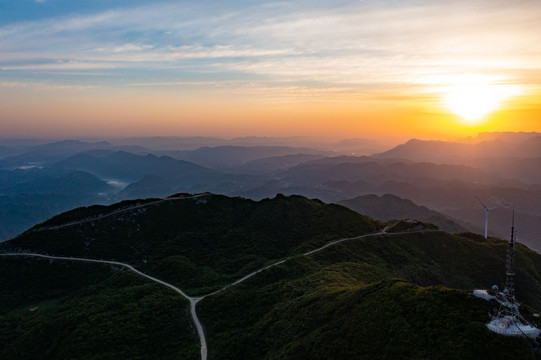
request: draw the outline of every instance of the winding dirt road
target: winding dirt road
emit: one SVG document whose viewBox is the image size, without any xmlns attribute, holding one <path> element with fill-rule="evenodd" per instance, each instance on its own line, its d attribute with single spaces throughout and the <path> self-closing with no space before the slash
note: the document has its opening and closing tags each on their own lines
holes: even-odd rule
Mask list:
<svg viewBox="0 0 541 360">
<path fill-rule="evenodd" d="M 80 224 L 100 220 L 104 218 L 113 216 L 122 213 L 132 211 L 137 209 L 144 208 L 161 203 L 181 200 L 192 199 L 208 196 L 208 193 L 202 193 L 200 194 L 195 194 L 190 196 L 174 197 L 170 197 L 140 204 L 126 207 L 115 210 L 104 214 L 100 214 L 88 217 L 80 220 L 68 222 L 60 225 L 44 226 L 30 230 L 33 231 L 53 230 Z"/>
<path fill-rule="evenodd" d="M 170 288 L 185 298 L 190 301 L 191 309 L 191 315 L 197 330 L 200 339 L 201 347 L 201 356 L 202 360 L 206 360 L 207 356 L 207 349 L 205 335 L 201 324 L 196 313 L 196 303 L 203 298 L 197 298 L 191 297 L 178 288 L 173 285 L 144 273 L 136 269 L 131 265 L 119 262 L 103 260 L 80 258 L 72 257 L 52 256 L 34 253 L 7 253 L 5 254 L 0 254 L 0 256 L 12 256 L 35 257 L 56 260 L 76 261 L 83 262 L 100 263 L 120 266 L 124 267 L 140 276 Z"/>
<path fill-rule="evenodd" d="M 216 294 L 232 286 L 239 284 L 265 270 L 286 262 L 293 257 L 288 257 L 267 266 L 261 268 L 239 279 L 232 283 L 227 285 L 216 291 L 199 297 L 191 297 L 181 290 L 173 285 L 144 273 L 136 269 L 131 265 L 115 261 L 102 260 L 59 256 L 52 256 L 34 253 L 5 253 L 0 256 L 17 256 L 36 257 L 54 260 L 61 260 L 100 263 L 120 266 L 124 267 L 140 276 L 170 288 L 185 298 L 190 301 L 191 313 L 192 319 L 196 327 L 200 339 L 201 347 L 201 360 L 207 360 L 207 346 L 205 336 L 202 325 L 197 317 L 196 306 L 198 302 L 205 298 Z M 338 239 L 330 242 L 316 249 L 301 254 L 301 256 L 307 256 L 321 251 L 331 246 L 347 241 L 356 240 L 364 238 L 385 235 L 398 235 L 403 233 L 386 233 L 384 230 L 379 232 L 354 237 Z M 417 233 L 435 230 L 422 230 L 424 231 L 403 232 L 406 233 Z"/>
</svg>

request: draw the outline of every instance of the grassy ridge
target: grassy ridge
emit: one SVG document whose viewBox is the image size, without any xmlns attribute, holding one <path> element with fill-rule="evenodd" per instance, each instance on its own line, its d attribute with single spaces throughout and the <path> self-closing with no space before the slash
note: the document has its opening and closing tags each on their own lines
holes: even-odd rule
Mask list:
<svg viewBox="0 0 541 360">
<path fill-rule="evenodd" d="M 0 252 L 21 249 L 50 254 L 119 260 L 195 294 L 210 292 L 274 260 L 290 256 L 291 260 L 260 273 L 246 281 L 205 299 L 198 306 L 198 313 L 206 332 L 210 359 L 404 359 L 533 358 L 524 339 L 498 337 L 486 330 L 488 303 L 468 295 L 467 290 L 503 283 L 506 243 L 469 234 L 453 235 L 438 231 L 377 235 L 345 241 L 308 256 L 298 255 L 335 239 L 374 232 L 383 225 L 338 205 L 330 205 L 298 196 L 282 196 L 257 202 L 244 199 L 210 195 L 191 199 L 172 200 L 64 228 L 26 233 L 11 241 L 0 244 Z M 198 338 L 189 318 L 187 302 L 168 289 L 147 282 L 119 268 L 96 264 L 0 257 L 0 359 L 16 359 L 199 358 Z M 519 244 L 516 257 L 516 294 L 519 299 L 534 308 L 541 309 L 541 256 Z M 89 214 L 88 209 L 73 210 L 63 218 L 73 220 Z M 37 312 L 27 311 L 37 306 Z"/>
<path fill-rule="evenodd" d="M 264 272 L 256 278 L 204 300 L 198 305 L 201 320 L 206 325 L 209 359 L 457 359 L 483 358 L 506 359 L 511 358 L 534 359 L 525 339 L 499 337 L 486 329 L 488 306 L 486 301 L 471 297 L 467 292 L 439 286 L 422 287 L 404 280 L 392 279 L 397 276 L 425 284 L 452 283 L 466 289 L 472 284 L 494 281 L 491 273 L 485 275 L 482 271 L 472 271 L 480 263 L 484 266 L 494 261 L 499 265 L 498 272 L 503 273 L 502 244 L 480 243 L 439 232 L 421 234 L 397 235 L 386 237 L 361 239 L 342 243 L 309 257 L 299 257 Z M 520 257 L 531 259 L 535 264 L 520 263 L 521 272 L 539 268 L 539 258 L 519 248 Z M 462 254 L 474 254 L 474 266 L 467 266 L 456 273 L 470 259 L 462 258 L 462 264 L 454 264 Z M 528 284 L 539 289 L 539 277 L 536 282 Z"/>
<path fill-rule="evenodd" d="M 0 245 L 0 249 L 27 249 L 42 253 L 123 261 L 134 265 L 143 271 L 158 276 L 181 287 L 194 294 L 210 292 L 262 266 L 271 260 L 280 258 L 322 245 L 327 241 L 342 237 L 358 235 L 376 231 L 381 224 L 338 205 L 328 205 L 299 196 L 281 196 L 256 202 L 251 200 L 214 195 L 210 195 L 191 199 L 173 200 L 64 228 L 26 233 L 15 239 Z M 79 211 L 82 219 L 86 218 L 89 210 L 84 208 L 59 217 L 74 221 Z M 52 219 L 49 223 L 58 224 L 58 219 Z M 109 212 L 109 208 L 102 208 L 105 213 Z"/>
<path fill-rule="evenodd" d="M 505 241 L 494 240 L 488 241 L 474 241 L 467 237 L 440 232 L 429 231 L 409 234 L 390 234 L 344 242 L 312 256 L 321 265 L 330 265 L 348 262 L 362 265 L 363 269 L 355 273 L 359 281 L 372 282 L 391 277 L 400 278 L 421 286 L 442 285 L 451 288 L 470 290 L 476 288 L 488 288 L 494 284 L 501 286 L 505 283 L 505 260 L 507 245 Z M 541 256 L 519 243 L 516 248 L 515 261 L 515 288 L 519 300 L 541 310 Z"/>
<path fill-rule="evenodd" d="M 518 338 L 501 338 L 489 332 L 484 325 L 486 321 L 486 302 L 471 298 L 462 292 L 440 287 L 420 287 L 398 280 L 385 280 L 368 286 L 329 288 L 322 287 L 306 288 L 304 295 L 275 303 L 272 309 L 253 322 L 234 323 L 235 328 L 221 331 L 214 336 L 213 328 L 209 328 L 209 359 L 415 359 L 465 359 L 482 358 L 507 359 L 511 358 L 534 359 L 525 340 Z M 228 299 L 243 307 L 252 302 L 238 293 L 236 297 Z M 225 311 L 226 321 L 241 313 L 229 314 L 230 308 L 217 307 L 214 312 Z M 266 292 L 255 299 L 256 305 L 260 305 L 261 297 L 269 298 L 274 294 Z M 245 307 L 244 312 L 251 313 L 254 306 Z M 217 306 L 218 301 L 209 303 L 208 307 Z"/>
<path fill-rule="evenodd" d="M 0 245 L 0 251 L 29 251 L 47 254 L 118 260 L 132 264 L 141 270 L 195 292 L 208 292 L 272 260 L 319 246 L 332 239 L 376 231 L 380 224 L 347 209 L 296 196 L 288 197 L 281 196 L 259 202 L 210 195 L 194 199 L 174 200 L 119 213 L 80 224 L 52 230 L 31 231 Z M 157 285 L 149 284 L 117 267 L 105 265 L 27 258 L 0 257 L 0 270 L 2 285 L 0 291 L 0 359 L 127 359 L 172 358 L 194 359 L 199 357 L 199 340 L 189 317 L 187 302 L 169 290 Z M 57 225 L 111 212 L 131 204 L 123 203 L 108 207 L 94 207 L 77 209 L 61 215 L 42 225 Z M 35 313 L 28 311 L 37 306 Z"/>
</svg>

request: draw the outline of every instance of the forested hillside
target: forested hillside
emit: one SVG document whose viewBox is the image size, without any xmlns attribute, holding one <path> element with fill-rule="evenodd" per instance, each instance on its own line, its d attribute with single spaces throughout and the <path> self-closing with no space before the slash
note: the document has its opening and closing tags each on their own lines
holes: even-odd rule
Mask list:
<svg viewBox="0 0 541 360">
<path fill-rule="evenodd" d="M 196 307 L 208 342 L 208 359 L 417 359 L 514 358 L 526 359 L 535 357 L 526 339 L 506 338 L 489 332 L 484 325 L 488 318 L 489 303 L 471 296 L 471 289 L 503 283 L 506 242 L 471 234 L 453 235 L 427 227 L 423 230 L 394 233 L 380 232 L 385 225 L 340 206 L 295 196 L 256 201 L 208 194 L 195 195 L 179 194 L 167 199 L 153 199 L 119 203 L 109 207 L 80 208 L 56 217 L 1 245 L 1 252 L 35 252 L 53 255 L 122 261 L 143 272 L 175 285 L 192 295 L 204 297 Z M 0 255 L 0 272 L 3 285 L 0 289 L 0 356 L 7 359 L 108 359 L 119 358 L 148 359 L 199 359 L 199 341 L 187 300 L 163 286 L 146 280 L 120 266 Z M 516 257 L 516 295 L 523 304 L 522 312 L 528 317 L 541 306 L 541 256 L 519 244 Z M 244 275 L 283 260 L 236 285 L 227 286 Z"/>
</svg>

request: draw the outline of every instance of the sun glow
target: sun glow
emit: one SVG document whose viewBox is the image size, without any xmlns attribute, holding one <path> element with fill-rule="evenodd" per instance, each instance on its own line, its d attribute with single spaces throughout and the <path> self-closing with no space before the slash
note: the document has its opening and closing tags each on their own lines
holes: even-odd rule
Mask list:
<svg viewBox="0 0 541 360">
<path fill-rule="evenodd" d="M 488 114 L 495 111 L 499 107 L 502 102 L 512 96 L 520 94 L 520 90 L 517 86 L 511 85 L 493 85 L 462 85 L 449 88 L 444 94 L 443 102 L 447 108 L 464 119 L 464 122 L 471 125 L 475 125 L 481 123 Z"/>
</svg>

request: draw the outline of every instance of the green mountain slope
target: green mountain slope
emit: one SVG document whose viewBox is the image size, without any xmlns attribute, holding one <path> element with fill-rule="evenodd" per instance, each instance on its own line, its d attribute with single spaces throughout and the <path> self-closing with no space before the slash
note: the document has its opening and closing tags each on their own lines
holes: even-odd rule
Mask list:
<svg viewBox="0 0 541 360">
<path fill-rule="evenodd" d="M 209 359 L 413 359 L 510 359 L 533 359 L 525 339 L 517 338 L 503 338 L 490 333 L 485 327 L 487 303 L 482 300 L 473 299 L 463 292 L 440 287 L 420 287 L 398 280 L 387 280 L 367 286 L 339 287 L 324 287 L 305 283 L 301 280 L 294 285 L 305 285 L 301 294 L 291 299 L 291 288 L 268 284 L 254 294 L 241 287 L 235 294 L 208 299 L 201 313 L 209 315 L 203 320 L 209 323 Z M 269 299 L 275 300 L 269 307 Z"/>
<path fill-rule="evenodd" d="M 472 297 L 467 291 L 432 285 L 439 284 L 466 289 L 503 281 L 505 243 L 481 243 L 439 232 L 427 232 L 420 234 L 372 237 L 345 242 L 326 249 L 309 257 L 299 257 L 264 272 L 258 277 L 203 300 L 199 306 L 202 320 L 207 326 L 210 359 L 462 359 L 485 358 L 506 359 L 510 358 L 533 359 L 526 340 L 497 336 L 486 329 L 488 302 Z M 540 257 L 521 247 L 519 251 L 520 289 L 517 284 L 517 296 L 539 306 L 539 283 Z"/>
<path fill-rule="evenodd" d="M 282 259 L 286 261 L 260 272 L 240 283 L 203 298 L 196 307 L 206 334 L 210 359 L 400 359 L 535 358 L 526 340 L 501 337 L 488 331 L 484 325 L 488 319 L 489 303 L 470 296 L 468 290 L 503 283 L 506 243 L 470 234 L 452 235 L 439 231 L 425 231 L 384 234 L 377 232 L 385 225 L 341 206 L 294 196 L 255 201 L 208 194 L 192 196 L 180 194 L 164 200 L 152 199 L 78 209 L 62 214 L 7 242 L 0 244 L 0 252 L 27 251 L 56 255 L 121 261 L 197 296 L 211 293 L 254 271 Z M 148 281 L 118 266 L 32 258 L 0 256 L 0 359 L 155 359 L 200 359 L 199 339 L 191 318 L 188 301 L 165 287 Z M 523 314 L 530 316 L 529 307 L 541 310 L 541 256 L 518 244 L 516 259 L 516 295 L 525 304 Z M 331 245 L 309 255 L 302 254 L 327 244 Z M 364 235 L 332 244 L 334 239 Z"/>
<path fill-rule="evenodd" d="M 188 303 L 164 287 L 144 281 L 132 274 L 100 264 L 84 264 L 66 261 L 53 261 L 30 258 L 0 257 L 0 271 L 2 279 L 2 287 L 0 291 L 0 358 L 8 360 L 61 359 L 149 359 L 153 358 L 168 359 L 199 359 L 199 345 L 187 308 Z"/>
<path fill-rule="evenodd" d="M 257 202 L 250 200 L 209 194 L 195 197 L 178 197 L 140 207 L 141 202 L 126 202 L 108 207 L 81 208 L 62 215 L 36 227 L 39 231 L 29 231 L 13 240 L 0 245 L 0 250 L 7 247 L 29 250 L 42 253 L 122 261 L 132 264 L 147 273 L 158 276 L 194 294 L 207 293 L 229 283 L 275 259 L 295 254 L 323 245 L 327 241 L 342 237 L 355 236 L 377 231 L 382 225 L 339 205 L 325 204 L 298 196 L 286 197 L 282 196 Z M 79 219 L 86 221 L 79 224 L 58 228 L 47 228 Z"/>
</svg>

